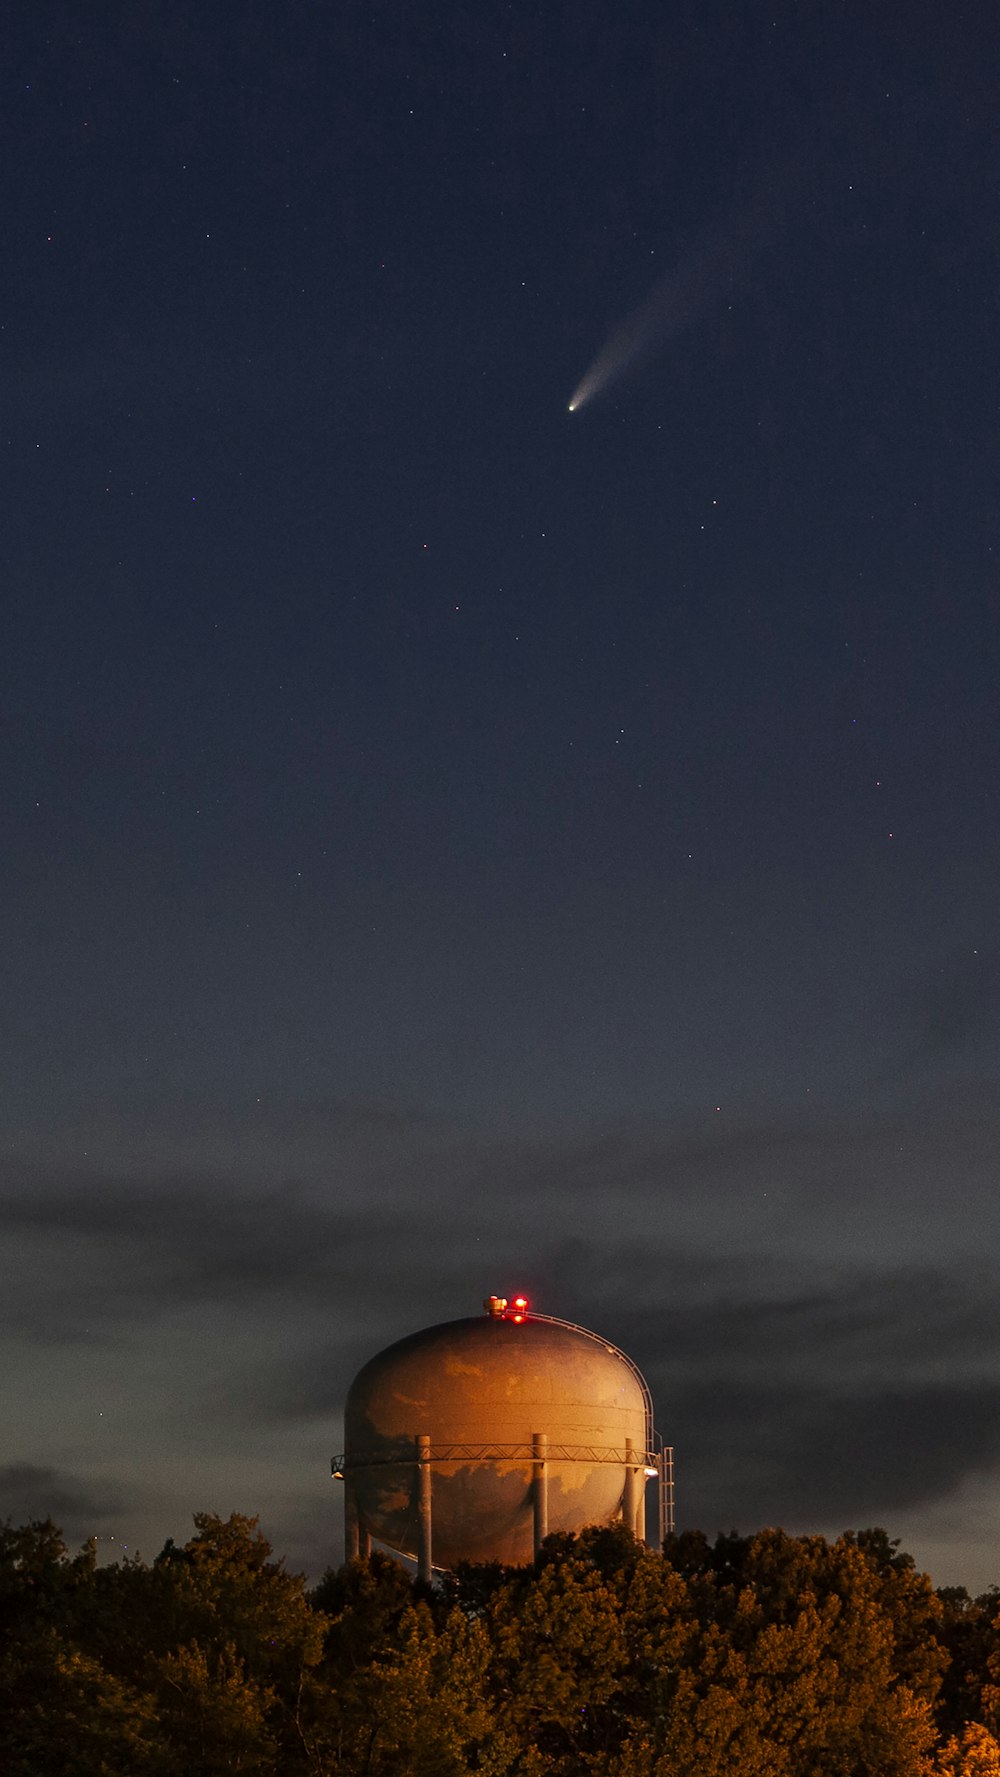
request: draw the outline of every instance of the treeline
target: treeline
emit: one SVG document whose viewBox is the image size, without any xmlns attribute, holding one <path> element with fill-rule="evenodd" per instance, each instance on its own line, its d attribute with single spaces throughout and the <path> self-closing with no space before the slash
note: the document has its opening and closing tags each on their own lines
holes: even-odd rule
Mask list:
<svg viewBox="0 0 1000 1777">
<path fill-rule="evenodd" d="M 550 1538 L 532 1569 L 468 1568 L 434 1589 L 422 1588 L 386 1557 L 328 1572 L 312 1593 L 273 1556 L 254 1519 L 199 1514 L 187 1546 L 168 1545 L 150 1567 L 138 1559 L 98 1568 L 91 1546 L 72 1557 L 51 1522 L 0 1529 L 0 1771 L 7 1777 L 199 1777 L 227 1771 L 286 1777 L 580 1777 L 1000 1777 L 1000 1591 L 973 1600 L 960 1589 L 937 1591 L 880 1529 L 827 1540 L 766 1530 L 751 1538 L 680 1535 L 661 1554 L 648 1553 L 620 1528 Z"/>
</svg>

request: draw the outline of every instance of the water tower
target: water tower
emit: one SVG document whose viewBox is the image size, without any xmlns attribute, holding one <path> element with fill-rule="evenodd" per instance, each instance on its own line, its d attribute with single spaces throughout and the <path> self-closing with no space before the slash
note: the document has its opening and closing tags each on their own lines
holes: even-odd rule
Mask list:
<svg viewBox="0 0 1000 1777">
<path fill-rule="evenodd" d="M 345 1483 L 346 1557 L 368 1553 L 372 1539 L 416 1561 L 421 1578 L 464 1561 L 524 1564 L 532 1560 L 546 1534 L 623 1521 L 645 1541 L 647 1488 L 655 1481 L 657 1547 L 673 1526 L 673 1462 L 654 1428 L 651 1395 L 638 1367 L 623 1351 L 588 1329 L 531 1310 L 525 1299 L 490 1296 L 483 1315 L 426 1328 L 388 1347 L 364 1365 L 349 1389 L 345 1413 L 345 1454 L 334 1461 L 333 1473 Z"/>
</svg>

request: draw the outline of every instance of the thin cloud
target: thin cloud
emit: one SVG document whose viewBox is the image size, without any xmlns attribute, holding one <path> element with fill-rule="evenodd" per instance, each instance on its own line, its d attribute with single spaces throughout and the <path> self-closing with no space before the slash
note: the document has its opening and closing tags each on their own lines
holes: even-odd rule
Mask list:
<svg viewBox="0 0 1000 1777">
<path fill-rule="evenodd" d="M 113 1480 L 96 1482 L 85 1480 L 63 1469 L 26 1463 L 15 1463 L 0 1467 L 0 1517 L 19 1523 L 50 1517 L 71 1537 L 92 1535 L 96 1528 L 118 1517 L 135 1503 L 135 1495 Z"/>
<path fill-rule="evenodd" d="M 911 1388 L 887 1386 L 857 1395 L 827 1384 L 785 1386 L 778 1376 L 771 1384 L 748 1388 L 719 1383 L 711 1388 L 690 1388 L 675 1399 L 673 1435 L 680 1453 L 679 1482 L 682 1522 L 706 1528 L 750 1528 L 765 1522 L 795 1527 L 855 1527 L 874 1521 L 889 1522 L 903 1510 L 948 1499 L 967 1479 L 1000 1465 L 1000 1384 Z"/>
<path fill-rule="evenodd" d="M 542 1290 L 550 1301 L 635 1301 L 636 1276 L 645 1276 L 644 1298 L 655 1301 L 679 1251 L 688 1271 L 700 1251 L 723 1251 L 727 1229 L 737 1232 L 746 1263 L 793 1256 L 801 1268 L 816 1248 L 855 1263 L 867 1252 L 877 1267 L 881 1230 L 939 1222 L 944 1242 L 971 1239 L 971 1226 L 947 1212 L 947 1184 L 960 1151 L 966 1210 L 979 1205 L 978 1246 L 996 1213 L 994 1178 L 1000 1123 L 991 1097 L 972 1091 L 910 1111 L 868 1112 L 609 1125 L 522 1141 L 453 1128 L 415 1114 L 366 1107 L 318 1125 L 304 1177 L 241 1180 L 239 1164 L 127 1176 L 128 1132 L 115 1131 L 106 1165 L 84 1172 L 66 1160 L 8 1164 L 0 1201 L 0 1235 L 13 1247 L 29 1243 L 48 1254 L 48 1296 L 18 1295 L 16 1267 L 0 1316 L 46 1338 L 59 1329 L 125 1323 L 189 1304 L 292 1299 L 301 1308 L 331 1300 L 346 1306 L 374 1292 L 399 1301 L 400 1278 L 413 1278 L 418 1316 L 432 1277 L 444 1280 L 447 1301 L 464 1270 L 493 1288 L 496 1264 L 517 1264 L 523 1286 Z M 722 1219 L 709 1241 L 704 1233 L 706 1199 Z M 436 1231 L 444 1214 L 451 1231 L 444 1264 Z M 622 1231 L 631 1224 L 644 1231 L 631 1258 Z M 274 1142 L 266 1170 L 279 1171 L 280 1142 Z"/>
</svg>

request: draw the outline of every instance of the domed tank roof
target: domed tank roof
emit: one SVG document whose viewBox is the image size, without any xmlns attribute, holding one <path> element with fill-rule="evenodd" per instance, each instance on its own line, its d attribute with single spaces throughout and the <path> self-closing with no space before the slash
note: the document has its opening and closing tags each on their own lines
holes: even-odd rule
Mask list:
<svg viewBox="0 0 1000 1777">
<path fill-rule="evenodd" d="M 609 1522 L 621 1513 L 628 1443 L 644 1462 L 649 1432 L 648 1393 L 636 1368 L 617 1349 L 586 1330 L 549 1318 L 495 1313 L 439 1324 L 400 1340 L 367 1363 L 350 1386 L 345 1415 L 346 1470 L 359 1520 L 368 1533 L 392 1548 L 411 1554 L 418 1544 L 416 1439 L 429 1438 L 433 1483 L 434 1564 L 451 1568 L 461 1560 L 523 1562 L 532 1559 L 532 1439 L 541 1433 L 547 1440 L 547 1529 L 577 1530 L 588 1524 Z"/>
</svg>

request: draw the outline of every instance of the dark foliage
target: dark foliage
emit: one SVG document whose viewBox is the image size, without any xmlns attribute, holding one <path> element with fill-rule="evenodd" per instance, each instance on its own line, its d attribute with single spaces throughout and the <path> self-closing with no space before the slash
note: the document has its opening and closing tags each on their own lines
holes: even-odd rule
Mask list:
<svg viewBox="0 0 1000 1777">
<path fill-rule="evenodd" d="M 549 1538 L 533 1568 L 464 1567 L 432 1590 L 416 1586 L 398 1564 L 381 1555 L 328 1572 L 312 1593 L 277 1561 L 254 1520 L 199 1514 L 187 1545 L 169 1543 L 150 1567 L 136 1560 L 99 1569 L 90 1547 L 72 1557 L 51 1521 L 0 1529 L 0 1730 L 4 1777 L 207 1777 L 226 1771 L 277 1777 L 574 1777 L 581 1772 L 615 1777 L 993 1777 L 1000 1771 L 1000 1592 L 973 1599 L 959 1588 L 937 1591 L 882 1529 L 849 1534 L 835 1542 L 765 1530 L 750 1538 L 685 1533 L 651 1554 L 617 1526 Z"/>
</svg>

